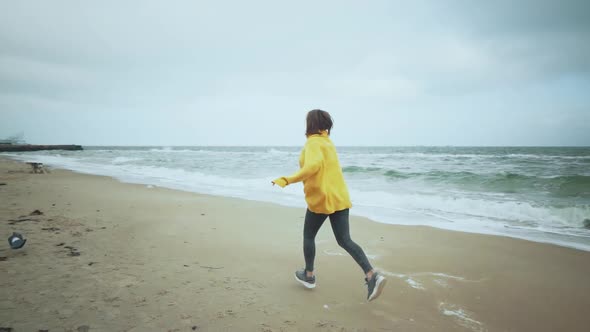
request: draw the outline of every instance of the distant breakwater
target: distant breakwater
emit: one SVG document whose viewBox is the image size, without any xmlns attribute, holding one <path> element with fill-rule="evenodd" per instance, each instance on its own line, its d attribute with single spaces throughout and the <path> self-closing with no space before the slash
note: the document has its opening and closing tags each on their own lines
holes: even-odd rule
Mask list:
<svg viewBox="0 0 590 332">
<path fill-rule="evenodd" d="M 0 144 L 0 152 L 24 152 L 31 151 L 54 150 L 65 150 L 72 151 L 83 150 L 82 145 L 41 145 L 19 144 Z"/>
</svg>

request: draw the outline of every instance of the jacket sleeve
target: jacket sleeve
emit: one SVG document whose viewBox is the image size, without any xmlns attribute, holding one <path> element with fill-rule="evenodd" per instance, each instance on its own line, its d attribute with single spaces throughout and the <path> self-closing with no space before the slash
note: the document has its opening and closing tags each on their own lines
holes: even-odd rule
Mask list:
<svg viewBox="0 0 590 332">
<path fill-rule="evenodd" d="M 319 171 L 322 166 L 323 162 L 323 155 L 319 144 L 315 143 L 310 143 L 305 146 L 304 157 L 304 164 L 299 171 L 294 174 L 290 176 L 285 178 L 288 184 L 304 181 Z"/>
</svg>

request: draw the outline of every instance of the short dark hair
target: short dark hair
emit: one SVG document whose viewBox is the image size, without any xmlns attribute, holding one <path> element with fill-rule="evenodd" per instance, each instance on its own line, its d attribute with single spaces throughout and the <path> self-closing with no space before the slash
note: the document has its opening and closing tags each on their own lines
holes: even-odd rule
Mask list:
<svg viewBox="0 0 590 332">
<path fill-rule="evenodd" d="M 326 130 L 329 134 L 332 128 L 333 124 L 333 120 L 329 113 L 325 111 L 319 109 L 315 109 L 308 112 L 306 120 L 307 127 L 306 130 L 306 136 L 315 135 L 313 134 L 318 134 L 322 131 Z"/>
</svg>

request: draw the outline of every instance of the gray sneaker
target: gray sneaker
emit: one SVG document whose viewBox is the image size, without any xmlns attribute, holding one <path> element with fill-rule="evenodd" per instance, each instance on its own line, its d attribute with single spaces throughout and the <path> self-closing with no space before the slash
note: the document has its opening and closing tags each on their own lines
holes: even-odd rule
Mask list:
<svg viewBox="0 0 590 332">
<path fill-rule="evenodd" d="M 371 301 L 379 297 L 386 283 L 386 278 L 381 275 L 377 272 L 375 272 L 370 280 L 365 279 L 366 283 L 368 287 L 368 292 L 367 301 Z"/>
<path fill-rule="evenodd" d="M 315 275 L 311 277 L 307 277 L 306 271 L 307 270 L 303 269 L 295 272 L 295 279 L 307 288 L 311 289 L 316 287 L 315 280 Z"/>
</svg>

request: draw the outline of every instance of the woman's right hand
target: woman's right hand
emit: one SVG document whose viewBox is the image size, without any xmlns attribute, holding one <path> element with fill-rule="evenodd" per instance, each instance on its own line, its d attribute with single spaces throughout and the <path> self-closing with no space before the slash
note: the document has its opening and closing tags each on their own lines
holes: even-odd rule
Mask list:
<svg viewBox="0 0 590 332">
<path fill-rule="evenodd" d="M 285 177 L 280 177 L 282 178 L 278 178 L 272 181 L 271 181 L 274 186 L 275 184 L 283 188 L 288 185 L 288 182 Z"/>
</svg>

